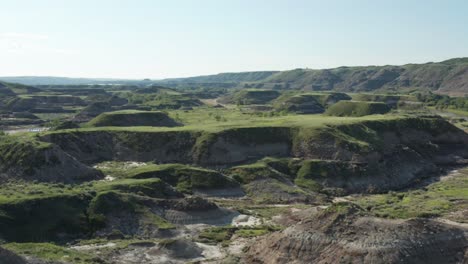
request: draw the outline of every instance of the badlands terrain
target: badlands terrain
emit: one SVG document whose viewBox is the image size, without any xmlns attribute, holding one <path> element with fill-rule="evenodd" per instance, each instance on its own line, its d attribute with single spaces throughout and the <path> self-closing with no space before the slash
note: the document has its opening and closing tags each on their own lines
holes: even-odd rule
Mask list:
<svg viewBox="0 0 468 264">
<path fill-rule="evenodd" d="M 0 263 L 275 263 L 466 263 L 468 259 L 468 104 L 465 76 L 467 59 L 454 59 L 448 61 L 418 65 L 371 67 L 344 67 L 328 70 L 302 70 L 229 74 L 157 81 L 88 81 L 73 84 L 35 78 L 7 78 L 0 86 Z"/>
</svg>

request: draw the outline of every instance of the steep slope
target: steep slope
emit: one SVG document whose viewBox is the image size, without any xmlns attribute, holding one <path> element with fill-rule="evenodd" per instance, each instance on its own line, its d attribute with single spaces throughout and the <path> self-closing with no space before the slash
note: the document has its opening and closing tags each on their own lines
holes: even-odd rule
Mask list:
<svg viewBox="0 0 468 264">
<path fill-rule="evenodd" d="M 341 101 L 329 107 L 325 113 L 326 115 L 335 116 L 343 116 L 356 117 L 368 115 L 379 114 L 384 114 L 390 111 L 390 108 L 385 103 L 379 102 L 374 102 L 352 101 Z"/>
<path fill-rule="evenodd" d="M 340 203 L 307 217 L 300 222 L 280 232 L 274 233 L 258 240 L 248 250 L 246 259 L 248 263 L 384 263 L 464 263 L 464 258 L 468 244 L 468 229 L 425 219 L 397 220 L 386 220 L 368 216 L 364 210 L 352 204 Z"/>
<path fill-rule="evenodd" d="M 181 125 L 169 117 L 166 113 L 161 112 L 141 111 L 116 111 L 114 112 L 106 112 L 101 114 L 95 118 L 88 122 L 87 126 L 93 127 L 114 126 L 156 126 L 171 127 L 177 126 Z"/>
<path fill-rule="evenodd" d="M 27 264 L 30 262 L 28 262 L 23 258 L 8 250 L 3 248 L 0 248 L 0 263 L 9 264 Z"/>
<path fill-rule="evenodd" d="M 0 181 L 15 180 L 20 179 L 30 181 L 61 182 L 65 182 L 72 183 L 98 179 L 104 177 L 101 173 L 83 164 L 68 154 L 64 152 L 58 147 L 52 144 L 36 141 L 32 139 L 9 136 L 0 136 Z"/>
<path fill-rule="evenodd" d="M 308 161 L 314 161 L 321 170 L 308 170 L 306 166 L 301 172 L 303 186 L 312 186 L 316 184 L 328 188 L 337 188 L 346 192 L 379 191 L 403 187 L 421 178 L 438 172 L 438 166 L 453 165 L 465 162 L 468 157 L 468 135 L 441 118 L 433 117 L 407 118 L 401 117 L 382 120 L 356 120 L 347 124 L 331 125 L 320 127 L 248 127 L 232 128 L 219 131 L 193 131 L 189 130 L 171 131 L 140 131 L 120 129 L 114 130 L 100 129 L 55 132 L 45 135 L 41 139 L 55 144 L 63 150 L 83 163 L 90 164 L 108 160 L 133 161 L 155 161 L 159 163 L 172 163 L 195 164 L 203 166 L 226 167 L 254 161 L 267 157 L 293 157 Z"/>
<path fill-rule="evenodd" d="M 5 84 L 0 82 L 0 97 L 15 96 L 16 94 Z"/>
<path fill-rule="evenodd" d="M 265 104 L 276 98 L 280 96 L 279 92 L 274 90 L 254 89 L 243 89 L 233 94 L 220 99 L 219 102 L 223 103 L 243 105 L 258 104 Z"/>
<path fill-rule="evenodd" d="M 415 64 L 411 64 L 400 66 L 376 66 L 354 67 L 343 67 L 331 69 L 320 70 L 298 69 L 290 71 L 284 71 L 275 74 L 260 82 L 267 84 L 271 82 L 284 88 L 300 89 L 321 90 L 353 91 L 356 92 L 382 90 L 390 91 L 408 89 L 421 89 L 456 95 L 463 95 L 468 93 L 468 59 L 463 58 L 444 61 L 437 63 Z"/>
<path fill-rule="evenodd" d="M 286 92 L 276 99 L 273 104 L 275 109 L 280 111 L 284 111 L 300 113 L 304 114 L 319 113 L 323 113 L 327 107 L 336 103 L 341 100 L 351 100 L 351 97 L 344 93 L 306 93 Z"/>
</svg>

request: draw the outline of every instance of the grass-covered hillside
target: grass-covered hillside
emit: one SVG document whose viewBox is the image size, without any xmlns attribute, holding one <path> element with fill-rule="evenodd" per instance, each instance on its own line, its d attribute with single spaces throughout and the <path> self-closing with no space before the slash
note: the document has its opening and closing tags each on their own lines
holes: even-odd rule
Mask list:
<svg viewBox="0 0 468 264">
<path fill-rule="evenodd" d="M 468 58 L 456 58 L 440 62 L 431 62 L 423 64 L 409 64 L 398 66 L 377 66 L 341 67 L 329 69 L 298 69 L 275 72 L 239 73 L 229 73 L 196 77 L 175 79 L 178 85 L 182 83 L 188 84 L 200 81 L 207 83 L 213 82 L 220 83 L 236 83 L 245 88 L 244 82 L 250 87 L 285 89 L 304 89 L 318 91 L 326 91 L 330 90 L 348 92 L 369 92 L 380 91 L 389 92 L 415 90 L 435 91 L 446 94 L 462 96 L 468 93 L 467 78 Z"/>
<path fill-rule="evenodd" d="M 155 111 L 131 111 L 127 110 L 125 111 L 119 111 L 109 112 L 103 113 L 98 116 L 87 123 L 86 125 L 90 127 L 120 126 L 128 127 L 129 126 L 155 126 L 170 127 L 177 126 L 181 125 L 169 117 L 166 113 Z"/>
<path fill-rule="evenodd" d="M 241 105 L 262 104 L 266 104 L 280 96 L 280 92 L 274 90 L 258 89 L 244 89 L 237 92 L 222 99 L 221 102 L 226 103 Z"/>
<path fill-rule="evenodd" d="M 144 80 L 88 79 L 53 77 L 5 77 L 1 80 L 31 85 L 46 84 L 70 85 L 77 84 L 105 84 L 134 85 L 161 85 L 173 87 L 192 88 L 217 86 L 223 88 L 248 87 L 286 89 L 304 89 L 318 91 L 367 92 L 389 92 L 422 90 L 457 96 L 465 96 L 468 92 L 467 79 L 468 58 L 455 58 L 439 62 L 432 62 L 421 64 L 410 64 L 395 66 L 390 65 L 382 66 L 367 66 L 349 67 L 345 66 L 331 69 L 298 69 L 282 71 L 263 71 L 253 72 L 223 73 L 212 75 L 167 79 L 158 81 Z"/>
<path fill-rule="evenodd" d="M 354 101 L 341 101 L 328 108 L 325 114 L 331 116 L 341 116 L 356 117 L 369 115 L 382 114 L 388 113 L 390 111 L 390 107 L 386 104 L 381 102 L 376 102 Z"/>
<path fill-rule="evenodd" d="M 275 100 L 273 104 L 275 108 L 280 111 L 296 112 L 297 113 L 304 114 L 323 113 L 327 107 L 334 104 L 339 101 L 344 100 L 349 100 L 352 98 L 344 93 L 333 93 L 307 92 L 303 93 L 297 92 L 285 92 L 279 97 Z"/>
</svg>

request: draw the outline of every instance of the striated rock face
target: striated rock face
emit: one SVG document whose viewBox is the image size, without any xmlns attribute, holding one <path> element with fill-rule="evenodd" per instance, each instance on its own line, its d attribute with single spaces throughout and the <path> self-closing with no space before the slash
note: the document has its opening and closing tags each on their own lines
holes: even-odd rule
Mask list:
<svg viewBox="0 0 468 264">
<path fill-rule="evenodd" d="M 369 121 L 347 125 L 340 125 L 334 128 L 327 128 L 316 131 L 314 137 L 303 131 L 298 133 L 292 148 L 293 156 L 306 158 L 310 160 L 311 168 L 304 171 L 304 177 L 315 181 L 326 187 L 341 188 L 349 192 L 363 192 L 371 190 L 380 191 L 404 187 L 422 178 L 438 173 L 441 166 L 466 164 L 468 157 L 468 134 L 439 118 L 408 118 L 399 120 Z"/>
<path fill-rule="evenodd" d="M 34 180 L 45 182 L 62 182 L 69 183 L 100 179 L 104 177 L 102 173 L 82 163 L 67 153 L 62 150 L 57 146 L 53 145 L 35 146 L 31 143 L 19 142 L 13 142 L 3 145 L 0 151 L 0 181 L 13 179 Z"/>
<path fill-rule="evenodd" d="M 182 131 L 160 132 L 145 132 L 123 131 L 119 132 L 103 131 L 95 131 L 91 132 L 77 132 L 55 133 L 45 136 L 42 140 L 56 144 L 62 149 L 85 164 L 91 164 L 103 161 L 113 160 L 130 161 L 156 161 L 164 163 L 172 162 L 177 163 L 191 163 L 191 151 L 196 141 L 197 133 Z"/>
<path fill-rule="evenodd" d="M 0 247 L 0 264 L 25 264 L 30 263 L 23 258 L 10 251 Z"/>
<path fill-rule="evenodd" d="M 253 160 L 257 160 L 267 156 L 275 156 L 284 157 L 290 155 L 291 151 L 291 138 L 290 129 L 285 127 L 251 127 L 249 128 L 239 128 L 227 130 L 215 134 L 211 134 L 209 138 L 202 141 L 198 141 L 199 143 L 194 150 L 194 158 L 197 163 L 204 165 L 221 165 L 238 164 Z"/>
<path fill-rule="evenodd" d="M 468 229 L 462 227 L 449 225 L 428 219 L 389 220 L 366 216 L 362 209 L 354 205 L 348 204 L 336 204 L 331 207 L 307 217 L 300 222 L 282 231 L 271 234 L 256 241 L 249 247 L 245 260 L 249 263 L 385 263 L 464 263 L 468 245 Z"/>
<path fill-rule="evenodd" d="M 307 160 L 318 160 L 322 169 L 319 174 L 315 175 L 316 170 L 304 171 L 303 177 L 314 181 L 326 187 L 343 189 L 347 192 L 361 192 L 371 190 L 381 191 L 404 187 L 419 179 L 439 172 L 439 166 L 458 165 L 468 161 L 468 135 L 441 118 L 433 117 L 429 118 L 419 117 L 369 121 L 362 121 L 354 123 L 321 127 L 258 127 L 232 128 L 217 132 L 183 131 L 160 131 L 156 132 L 146 131 L 71 131 L 51 133 L 41 138 L 58 146 L 64 151 L 84 164 L 91 164 L 102 161 L 112 160 L 155 161 L 159 163 L 172 163 L 195 164 L 206 166 L 226 167 L 258 160 L 267 157 L 292 157 Z"/>
</svg>

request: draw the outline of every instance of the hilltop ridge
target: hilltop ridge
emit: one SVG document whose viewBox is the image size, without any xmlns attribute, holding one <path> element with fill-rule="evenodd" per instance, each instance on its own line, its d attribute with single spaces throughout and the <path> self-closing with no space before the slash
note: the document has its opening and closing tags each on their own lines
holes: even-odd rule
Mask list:
<svg viewBox="0 0 468 264">
<path fill-rule="evenodd" d="M 231 72 L 181 78 L 170 78 L 159 80 L 146 79 L 142 80 L 93 78 L 38 77 L 31 76 L 11 77 L 0 77 L 0 80 L 30 85 L 50 85 L 93 84 L 130 84 L 137 85 L 160 84 L 171 87 L 183 87 L 187 88 L 206 87 L 239 88 L 300 89 L 306 90 L 323 91 L 358 92 L 393 92 L 413 90 L 420 90 L 429 91 L 456 96 L 463 96 L 468 94 L 468 57 L 460 57 L 438 62 L 431 62 L 420 64 L 411 63 L 402 65 L 364 66 L 347 66 L 325 69 L 305 69 L 301 68 L 283 71 L 265 71 Z"/>
</svg>

